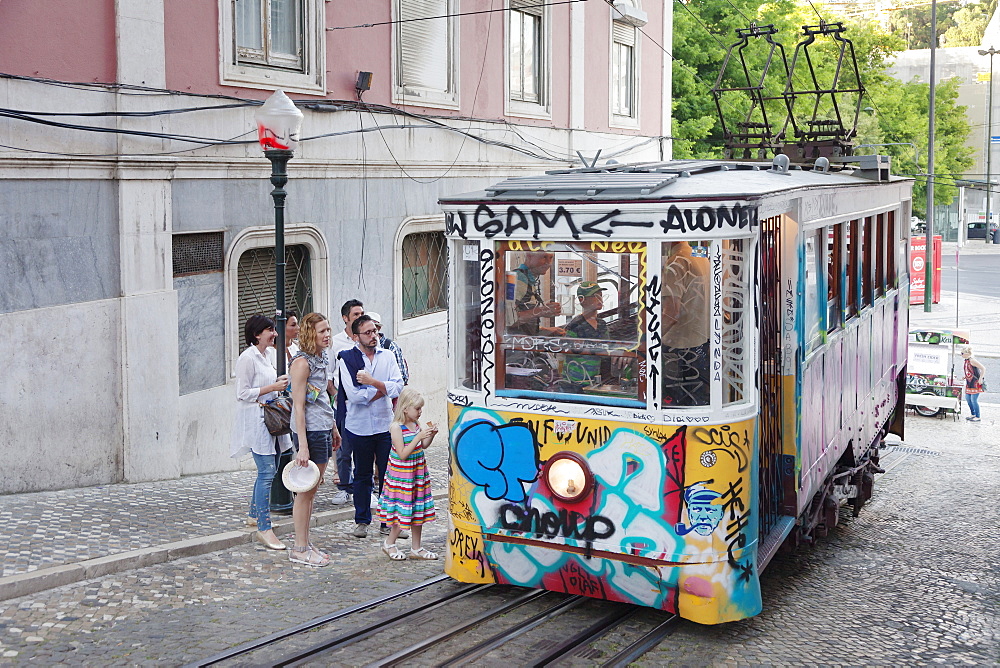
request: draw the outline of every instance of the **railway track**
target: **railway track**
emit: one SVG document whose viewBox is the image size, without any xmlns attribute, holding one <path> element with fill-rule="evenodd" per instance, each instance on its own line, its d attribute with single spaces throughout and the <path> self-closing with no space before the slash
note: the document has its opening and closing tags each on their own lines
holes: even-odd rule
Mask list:
<svg viewBox="0 0 1000 668">
<path fill-rule="evenodd" d="M 442 575 L 401 591 L 381 597 L 303 623 L 193 663 L 191 667 L 250 665 L 290 666 L 361 665 L 371 668 L 396 665 L 455 666 L 502 662 L 514 665 L 547 666 L 573 660 L 604 666 L 624 666 L 643 655 L 674 631 L 679 618 L 656 610 L 578 596 L 499 585 L 461 585 Z"/>
</svg>

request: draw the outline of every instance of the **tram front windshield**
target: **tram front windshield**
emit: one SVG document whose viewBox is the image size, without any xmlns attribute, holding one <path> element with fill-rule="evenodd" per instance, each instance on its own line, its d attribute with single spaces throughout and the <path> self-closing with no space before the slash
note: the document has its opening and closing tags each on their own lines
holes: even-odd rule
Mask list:
<svg viewBox="0 0 1000 668">
<path fill-rule="evenodd" d="M 504 250 L 501 255 L 504 281 L 504 326 L 500 342 L 504 366 L 504 391 L 511 396 L 531 396 L 541 393 L 568 400 L 604 399 L 603 403 L 645 406 L 645 377 L 639 371 L 645 367 L 644 327 L 640 317 L 641 278 L 645 264 L 645 245 L 578 243 L 550 244 L 542 251 Z"/>
<path fill-rule="evenodd" d="M 456 291 L 456 313 L 464 315 L 464 327 L 458 331 L 458 385 L 478 391 L 485 354 L 495 353 L 496 391 L 502 396 L 646 408 L 647 396 L 664 408 L 700 407 L 711 404 L 712 253 L 714 241 L 682 241 L 661 243 L 659 257 L 648 257 L 646 243 L 600 242 L 562 242 L 526 247 L 514 241 L 497 243 L 496 254 L 481 255 L 462 248 Z M 719 376 L 722 382 L 723 405 L 745 399 L 743 332 L 746 324 L 745 245 L 741 242 L 723 241 L 717 253 L 721 255 L 717 289 L 721 320 Z M 655 345 L 654 372 L 647 372 L 647 345 Z M 481 333 L 496 330 L 486 351 Z M 479 282 L 496 278 L 496 300 L 491 285 Z M 656 264 L 659 275 L 652 283 L 648 278 Z"/>
</svg>

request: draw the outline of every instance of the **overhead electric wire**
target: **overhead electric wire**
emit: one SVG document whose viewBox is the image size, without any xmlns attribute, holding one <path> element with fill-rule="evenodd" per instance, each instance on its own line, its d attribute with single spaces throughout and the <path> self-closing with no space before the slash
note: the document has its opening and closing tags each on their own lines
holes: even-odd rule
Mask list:
<svg viewBox="0 0 1000 668">
<path fill-rule="evenodd" d="M 433 179 L 425 180 L 414 177 L 398 162 L 380 127 L 379 133 L 388 152 L 405 177 L 417 183 L 426 184 L 434 183 L 448 175 L 457 163 L 470 133 L 474 121 L 470 118 L 468 126 L 462 134 L 462 141 L 456 152 L 455 158 L 449 167 L 441 174 Z M 483 55 L 480 73 L 472 102 L 470 113 L 474 119 L 476 102 L 484 76 L 488 53 L 490 36 L 492 31 L 492 22 L 493 14 L 490 12 L 483 51 Z M 369 107 L 369 112 L 372 116 L 373 121 L 378 128 L 377 120 Z M 491 11 L 495 0 L 490 0 Z"/>
<path fill-rule="evenodd" d="M 260 106 L 260 102 L 246 102 L 221 105 L 178 108 L 150 111 L 114 111 L 92 112 L 60 112 L 16 110 L 0 108 L 0 111 L 5 111 L 35 116 L 50 116 L 61 117 L 65 116 L 84 117 L 148 117 L 225 109 Z"/>
<path fill-rule="evenodd" d="M 511 8 L 506 8 L 454 13 L 406 19 L 401 19 L 348 26 L 327 27 L 326 31 L 366 28 L 420 21 L 464 16 L 500 12 L 511 11 Z M 540 2 L 536 4 L 528 5 L 520 6 L 525 9 L 550 6 L 571 4 L 579 2 L 585 2 L 589 0 L 559 0 L 550 2 Z"/>
</svg>

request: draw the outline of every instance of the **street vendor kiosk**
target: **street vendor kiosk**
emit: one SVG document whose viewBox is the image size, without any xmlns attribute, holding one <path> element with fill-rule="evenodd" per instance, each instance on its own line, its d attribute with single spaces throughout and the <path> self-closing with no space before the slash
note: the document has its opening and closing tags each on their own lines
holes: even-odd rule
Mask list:
<svg viewBox="0 0 1000 668">
<path fill-rule="evenodd" d="M 969 332 L 963 330 L 920 328 L 909 329 L 908 347 L 907 385 L 905 404 L 920 415 L 929 416 L 952 414 L 957 417 L 961 411 L 964 378 L 960 356 L 961 347 L 969 345 Z"/>
</svg>

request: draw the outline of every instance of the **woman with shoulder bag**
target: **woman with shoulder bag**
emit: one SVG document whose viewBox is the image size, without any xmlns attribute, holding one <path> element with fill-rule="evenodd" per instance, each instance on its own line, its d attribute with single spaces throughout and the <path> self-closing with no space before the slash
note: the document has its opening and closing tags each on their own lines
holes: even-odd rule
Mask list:
<svg viewBox="0 0 1000 668">
<path fill-rule="evenodd" d="M 964 360 L 964 373 L 966 382 L 965 389 L 965 396 L 970 409 L 971 415 L 965 419 L 974 422 L 980 422 L 979 396 L 984 390 L 983 383 L 985 375 L 985 367 L 973 357 L 973 352 L 971 346 L 966 346 L 961 353 Z"/>
<path fill-rule="evenodd" d="M 245 325 L 244 334 L 247 347 L 237 361 L 235 372 L 238 404 L 235 417 L 230 457 L 239 457 L 251 452 L 258 470 L 250 503 L 248 525 L 257 527 L 256 539 L 269 549 L 278 550 L 286 549 L 273 532 L 270 516 L 270 492 L 277 465 L 276 442 L 283 452 L 291 447 L 289 435 L 273 436 L 266 428 L 261 404 L 271 400 L 289 384 L 287 376 L 278 377 L 266 354 L 267 348 L 273 346 L 276 335 L 274 321 L 261 315 L 251 315 Z"/>
</svg>

